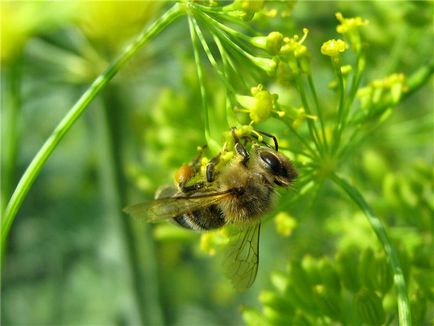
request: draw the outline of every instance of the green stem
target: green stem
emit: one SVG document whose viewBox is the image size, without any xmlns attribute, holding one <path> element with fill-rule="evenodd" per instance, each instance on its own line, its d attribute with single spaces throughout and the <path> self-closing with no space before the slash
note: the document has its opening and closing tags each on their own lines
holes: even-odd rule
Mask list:
<svg viewBox="0 0 434 326">
<path fill-rule="evenodd" d="M 1 142 L 1 209 L 2 212 L 5 208 L 6 202 L 10 198 L 17 176 L 17 151 L 20 136 L 17 119 L 21 109 L 21 96 L 20 92 L 21 82 L 21 54 L 18 58 L 3 68 L 2 82 L 4 78 L 4 88 L 2 88 L 1 104 L 2 108 L 1 117 L 1 127 L 4 132 Z"/>
<path fill-rule="evenodd" d="M 332 153 L 335 153 L 339 147 L 343 129 L 344 121 L 346 120 L 345 113 L 345 107 L 344 103 L 345 99 L 345 94 L 344 83 L 340 65 L 334 61 L 332 57 L 332 64 L 334 68 L 338 81 L 339 96 L 337 112 L 338 112 L 337 121 L 334 131 L 334 139 L 332 147 Z"/>
<path fill-rule="evenodd" d="M 223 70 L 225 74 L 227 79 L 231 81 L 234 86 L 237 81 L 241 82 L 243 88 L 247 90 L 250 89 L 243 75 L 239 73 L 239 69 L 234 62 L 234 61 L 226 50 L 218 37 L 214 33 L 213 38 L 219 50 L 220 54 L 222 58 L 223 66 Z M 231 94 L 234 98 L 236 92 Z M 231 76 L 235 76 L 237 78 L 231 78 Z"/>
<path fill-rule="evenodd" d="M 312 114 L 309 103 L 307 100 L 307 97 L 304 88 L 303 83 L 299 75 L 295 78 L 297 89 L 299 94 L 305 110 L 307 114 Z M 323 147 L 320 141 L 318 134 L 318 132 L 314 123 L 311 119 L 307 119 L 308 129 L 311 137 L 313 141 L 318 152 L 322 153 L 323 151 Z"/>
<path fill-rule="evenodd" d="M 420 68 L 409 77 L 407 85 L 408 85 L 408 90 L 403 95 L 401 99 L 401 100 L 405 99 L 411 95 L 415 92 L 420 88 L 425 85 L 427 81 L 431 78 L 434 72 L 434 60 L 432 60 L 432 61 L 425 65 Z"/>
<path fill-rule="evenodd" d="M 320 122 L 321 133 L 323 140 L 324 146 L 326 151 L 328 151 L 328 144 L 325 132 L 325 123 L 321 108 L 320 107 L 318 98 L 314 82 L 311 74 L 309 73 L 307 77 L 309 86 L 314 99 L 314 101 L 316 109 L 316 113 L 318 114 L 318 118 Z"/>
<path fill-rule="evenodd" d="M 73 125 L 92 101 L 101 91 L 131 57 L 135 55 L 140 48 L 159 33 L 172 22 L 183 13 L 183 7 L 178 4 L 177 3 L 150 26 L 142 32 L 108 68 L 105 72 L 98 76 L 87 90 L 64 117 L 60 122 L 48 139 L 44 143 L 27 168 L 20 180 L 7 206 L 2 219 L 1 242 L 1 255 L 3 260 L 6 242 L 9 232 L 16 215 L 24 200 L 29 190 L 45 163 L 59 143 Z"/>
<path fill-rule="evenodd" d="M 221 36 L 219 37 L 223 40 L 232 48 L 243 57 L 248 59 L 248 61 L 251 65 L 257 69 L 265 70 L 264 65 L 257 63 L 266 60 L 272 61 L 269 58 L 257 57 L 254 56 L 247 51 L 242 48 L 239 44 L 241 42 L 235 42 L 230 38 L 226 32 L 226 28 L 219 22 L 213 18 L 203 12 L 198 11 L 197 14 L 205 21 L 207 21 L 207 25 L 217 34 Z M 271 69 L 268 66 L 267 69 Z M 271 71 L 266 70 L 267 72 Z M 233 36 L 235 35 L 230 35 Z"/>
<path fill-rule="evenodd" d="M 214 42 L 215 42 L 219 50 L 222 59 L 223 67 L 223 73 L 226 79 L 230 81 L 229 69 L 232 69 L 232 72 L 235 72 L 234 68 L 235 68 L 234 64 L 231 58 L 227 54 L 224 48 L 219 39 L 216 35 L 213 35 Z M 226 120 L 229 128 L 232 127 L 237 126 L 239 122 L 233 109 L 232 103 L 235 103 L 234 96 L 235 93 L 230 93 L 226 90 L 225 110 L 226 114 Z M 247 88 L 247 85 L 244 86 Z"/>
<path fill-rule="evenodd" d="M 213 154 L 219 153 L 220 147 L 216 141 L 212 138 L 210 129 L 209 118 L 209 109 L 208 102 L 206 97 L 206 93 L 201 62 L 200 61 L 199 46 L 197 38 L 197 32 L 195 26 L 194 18 L 189 14 L 188 19 L 194 54 L 199 83 L 199 86 L 201 94 L 202 106 L 204 114 L 205 132 L 205 136 L 207 143 L 211 150 Z"/>
<path fill-rule="evenodd" d="M 306 149 L 311 155 L 312 157 L 319 160 L 318 153 L 319 152 L 314 151 L 306 140 L 300 135 L 298 133 L 295 129 L 291 124 L 290 122 L 285 119 L 283 121 L 284 123 Z"/>
<path fill-rule="evenodd" d="M 377 237 L 381 243 L 388 258 L 394 275 L 394 282 L 397 290 L 398 302 L 399 325 L 403 326 L 407 325 L 411 325 L 411 316 L 407 290 L 403 273 L 396 250 L 393 246 L 389 238 L 382 222 L 374 213 L 357 189 L 352 186 L 345 180 L 334 173 L 331 178 L 340 188 L 344 190 L 355 203 L 359 206 L 366 216 Z"/>
<path fill-rule="evenodd" d="M 203 49 L 208 58 L 208 59 L 215 70 L 225 85 L 228 90 L 233 93 L 236 93 L 230 82 L 228 80 L 223 72 L 219 67 L 206 41 L 200 28 L 195 19 L 191 19 L 192 23 L 195 30 L 195 32 L 201 43 Z"/>
</svg>

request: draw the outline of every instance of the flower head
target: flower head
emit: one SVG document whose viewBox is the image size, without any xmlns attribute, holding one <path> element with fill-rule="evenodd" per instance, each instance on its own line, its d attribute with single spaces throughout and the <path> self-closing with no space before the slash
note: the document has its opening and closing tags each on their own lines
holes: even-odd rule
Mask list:
<svg viewBox="0 0 434 326">
<path fill-rule="evenodd" d="M 277 96 L 276 94 L 272 94 L 268 91 L 263 89 L 262 84 L 252 88 L 251 91 L 252 96 L 236 95 L 236 99 L 240 105 L 244 108 L 243 112 L 248 112 L 251 120 L 257 123 L 265 120 L 269 117 L 276 106 Z"/>
<path fill-rule="evenodd" d="M 344 41 L 340 39 L 333 39 L 326 41 L 321 47 L 321 54 L 329 56 L 333 58 L 338 57 L 342 53 L 348 48 L 348 44 Z"/>
<path fill-rule="evenodd" d="M 357 53 L 360 51 L 362 46 L 359 28 L 368 25 L 368 21 L 363 19 L 360 17 L 348 18 L 344 18 L 340 12 L 336 13 L 336 17 L 341 24 L 336 27 L 337 32 L 343 35 L 348 38 L 352 47 Z"/>
<path fill-rule="evenodd" d="M 368 23 L 368 21 L 363 19 L 360 17 L 348 18 L 344 18 L 342 14 L 343 13 L 338 12 L 337 14 L 336 12 L 336 17 L 341 24 L 336 27 L 336 31 L 341 34 L 345 34 L 350 33 L 357 31 L 360 27 L 366 26 Z"/>
</svg>

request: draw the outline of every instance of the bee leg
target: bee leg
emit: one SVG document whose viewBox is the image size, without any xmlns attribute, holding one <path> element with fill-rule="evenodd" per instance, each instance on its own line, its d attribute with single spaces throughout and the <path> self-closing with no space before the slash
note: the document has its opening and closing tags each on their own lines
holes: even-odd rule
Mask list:
<svg viewBox="0 0 434 326">
<path fill-rule="evenodd" d="M 257 131 L 258 133 L 268 137 L 272 139 L 274 143 L 274 146 L 277 153 L 278 150 L 278 145 L 277 138 L 273 135 L 269 133 L 263 131 L 257 130 L 255 129 L 256 133 Z"/>
<path fill-rule="evenodd" d="M 204 187 L 205 185 L 205 183 L 203 182 L 200 182 L 190 185 L 187 186 L 185 183 L 181 183 L 178 185 L 181 192 L 186 193 L 193 192 L 198 190 Z"/>
<path fill-rule="evenodd" d="M 219 154 L 210 160 L 206 167 L 206 174 L 207 182 L 209 182 L 209 183 L 214 181 L 215 174 L 214 173 L 215 166 L 217 165 L 220 159 L 221 153 L 219 153 Z"/>
<path fill-rule="evenodd" d="M 250 157 L 247 151 L 243 145 L 241 143 L 238 137 L 235 132 L 235 128 L 232 128 L 231 130 L 233 138 L 235 143 L 234 148 L 237 153 L 243 157 L 243 159 L 241 162 L 244 166 L 247 163 Z"/>
</svg>

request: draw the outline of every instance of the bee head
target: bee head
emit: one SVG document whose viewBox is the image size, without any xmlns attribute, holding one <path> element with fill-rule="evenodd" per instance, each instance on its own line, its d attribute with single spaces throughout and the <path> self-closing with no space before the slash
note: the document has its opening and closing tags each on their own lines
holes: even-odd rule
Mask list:
<svg viewBox="0 0 434 326">
<path fill-rule="evenodd" d="M 259 148 L 257 151 L 258 160 L 260 164 L 269 174 L 273 176 L 274 180 L 273 180 L 276 185 L 284 187 L 288 186 L 297 176 L 297 173 L 293 165 L 289 159 L 284 155 L 280 153 L 269 148 Z"/>
</svg>

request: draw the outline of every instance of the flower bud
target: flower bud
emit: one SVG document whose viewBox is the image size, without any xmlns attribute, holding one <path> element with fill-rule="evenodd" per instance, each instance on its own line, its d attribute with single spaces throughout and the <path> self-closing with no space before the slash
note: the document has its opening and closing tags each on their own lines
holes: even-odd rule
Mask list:
<svg viewBox="0 0 434 326">
<path fill-rule="evenodd" d="M 336 31 L 341 34 L 345 34 L 350 33 L 356 31 L 361 27 L 365 26 L 368 24 L 368 20 L 364 20 L 360 17 L 350 18 L 344 18 L 342 14 L 343 13 L 338 12 L 337 14 L 336 12 L 336 17 L 341 24 L 337 26 Z"/>
<path fill-rule="evenodd" d="M 357 249 L 353 247 L 349 247 L 338 253 L 336 258 L 338 270 L 340 277 L 344 286 L 352 292 L 354 293 L 358 291 L 360 287 L 358 269 L 359 260 L 358 257 L 359 253 Z"/>
<path fill-rule="evenodd" d="M 375 273 L 374 268 L 375 263 L 373 250 L 370 248 L 366 248 L 362 253 L 360 256 L 359 266 L 358 270 L 361 284 L 361 286 L 368 288 L 374 291 L 376 289 L 375 288 L 372 283 L 373 283 L 373 277 L 376 277 L 372 274 Z"/>
<path fill-rule="evenodd" d="M 266 72 L 269 76 L 273 76 L 275 74 L 277 66 L 277 64 L 276 60 L 266 58 L 258 57 L 254 57 L 254 56 L 249 59 L 255 64 L 255 65 Z"/>
<path fill-rule="evenodd" d="M 310 282 L 308 274 L 304 270 L 300 265 L 300 262 L 293 262 L 290 266 L 290 277 L 289 275 L 290 284 L 289 291 L 285 292 L 294 300 L 295 298 L 295 305 L 299 305 L 310 311 L 315 311 L 315 307 L 313 299 L 312 285 Z"/>
<path fill-rule="evenodd" d="M 278 296 L 275 292 L 269 291 L 262 291 L 259 296 L 259 301 L 264 305 L 268 306 L 276 311 L 289 315 L 292 315 L 294 311 L 294 308 L 289 300 L 283 296 L 279 295 Z"/>
<path fill-rule="evenodd" d="M 385 321 L 385 313 L 382 304 L 381 300 L 375 292 L 365 288 L 360 290 L 355 297 L 355 308 L 358 315 L 361 321 L 369 325 L 382 325 Z"/>
<path fill-rule="evenodd" d="M 283 43 L 283 35 L 279 32 L 270 32 L 266 38 L 266 48 L 269 53 L 274 55 L 279 53 L 280 50 Z"/>
<path fill-rule="evenodd" d="M 411 297 L 410 302 L 410 306 L 412 322 L 415 325 L 423 325 L 425 321 L 425 317 L 427 309 L 427 299 L 424 294 L 420 291 L 418 291 Z"/>
<path fill-rule="evenodd" d="M 348 48 L 348 44 L 344 41 L 340 39 L 331 39 L 333 40 L 326 41 L 321 47 L 321 54 L 329 56 L 333 59 L 338 59 L 341 54 L 342 53 Z"/>
<path fill-rule="evenodd" d="M 274 102 L 276 101 L 276 96 L 271 94 L 265 90 L 259 90 L 263 88 L 253 88 L 251 93 L 255 96 L 250 96 L 236 95 L 236 99 L 243 108 L 249 112 L 250 119 L 255 122 L 260 122 L 266 120 L 270 116 L 274 106 Z"/>
<path fill-rule="evenodd" d="M 331 291 L 322 285 L 318 285 L 314 287 L 314 298 L 317 305 L 321 313 L 329 317 L 334 320 L 340 320 L 340 313 L 339 298 Z"/>
<path fill-rule="evenodd" d="M 324 286 L 337 294 L 339 294 L 341 287 L 339 276 L 333 265 L 328 258 L 323 258 L 319 263 L 319 271 L 321 278 L 322 282 Z"/>
</svg>

